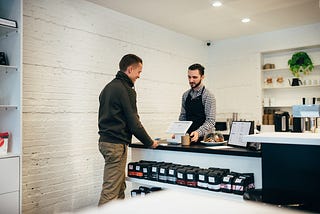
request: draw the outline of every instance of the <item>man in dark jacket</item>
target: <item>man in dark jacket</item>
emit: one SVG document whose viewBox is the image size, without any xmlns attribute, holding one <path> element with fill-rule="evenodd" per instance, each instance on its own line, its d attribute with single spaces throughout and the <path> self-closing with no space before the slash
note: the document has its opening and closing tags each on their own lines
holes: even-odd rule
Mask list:
<svg viewBox="0 0 320 214">
<path fill-rule="evenodd" d="M 125 180 L 125 171 L 127 156 L 127 147 L 131 142 L 133 135 L 145 145 L 145 146 L 153 148 L 157 147 L 158 142 L 151 139 L 142 125 L 137 111 L 136 100 L 136 93 L 134 89 L 134 83 L 139 78 L 142 71 L 142 59 L 135 55 L 131 54 L 126 54 L 121 60 L 119 64 L 120 71 L 117 73 L 116 78 L 106 85 L 99 97 L 100 104 L 99 109 L 98 123 L 99 129 L 99 149 L 105 160 L 103 186 L 99 202 L 99 206 L 108 202 L 114 199 L 121 199 L 125 198 L 124 191 L 126 187 Z"/>
</svg>

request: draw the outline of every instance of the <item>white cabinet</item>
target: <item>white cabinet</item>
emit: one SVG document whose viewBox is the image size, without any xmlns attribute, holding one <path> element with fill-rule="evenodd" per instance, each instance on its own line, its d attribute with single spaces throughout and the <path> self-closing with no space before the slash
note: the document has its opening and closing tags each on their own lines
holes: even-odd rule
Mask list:
<svg viewBox="0 0 320 214">
<path fill-rule="evenodd" d="M 0 194 L 8 193 L 9 192 L 18 191 L 20 186 L 19 177 L 20 171 L 19 173 L 20 158 L 18 157 L 12 157 L 8 158 L 2 157 L 4 158 L 0 158 L 0 174 L 1 172 L 0 181 Z"/>
<path fill-rule="evenodd" d="M 0 181 L 0 213 L 11 213 L 9 214 L 19 213 L 20 205 L 20 157 L 3 157 L 1 158 L 0 159 L 0 174 L 1 172 Z"/>
<path fill-rule="evenodd" d="M 280 50 L 261 52 L 261 72 L 262 104 L 264 112 L 278 110 L 283 110 L 292 113 L 291 107 L 294 105 L 302 104 L 302 99 L 306 97 L 306 104 L 312 104 L 312 98 L 320 98 L 320 45 L 315 45 L 311 46 Z M 299 86 L 291 86 L 292 80 L 294 77 L 289 68 L 288 61 L 294 53 L 299 51 L 304 51 L 309 55 L 314 65 L 313 71 L 307 75 L 302 74 L 299 78 L 301 81 Z M 267 64 L 273 64 L 275 68 L 267 69 L 262 68 Z"/>
<path fill-rule="evenodd" d="M 0 16 L 3 20 L 0 20 L 0 48 L 1 56 L 5 55 L 7 60 L 7 64 L 0 60 L 0 72 L 0 132 L 9 132 L 9 137 L 8 154 L 0 154 L 0 213 L 21 213 L 21 170 L 22 138 L 22 53 L 22 0 L 0 0 Z M 16 22 L 16 27 L 9 26 L 5 23 L 9 20 Z"/>
<path fill-rule="evenodd" d="M 17 192 L 13 192 L 5 194 L 0 195 L 0 213 L 17 214 L 19 213 L 19 191 L 15 191 Z"/>
</svg>

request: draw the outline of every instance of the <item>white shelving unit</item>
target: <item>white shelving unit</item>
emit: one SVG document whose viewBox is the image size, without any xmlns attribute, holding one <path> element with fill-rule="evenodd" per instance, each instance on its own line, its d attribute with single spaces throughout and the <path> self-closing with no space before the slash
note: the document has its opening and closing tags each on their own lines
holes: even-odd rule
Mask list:
<svg viewBox="0 0 320 214">
<path fill-rule="evenodd" d="M 6 154 L 0 154 L 0 174 L 6 176 L 0 176 L 0 213 L 21 213 L 21 171 L 22 137 L 22 54 L 22 0 L 2 0 L 0 3 L 0 17 L 5 19 L 14 20 L 17 24 L 17 28 L 0 25 L 0 52 L 4 52 L 8 61 L 8 65 L 0 65 L 0 132 L 10 132 L 9 140 L 8 151 Z"/>
<path fill-rule="evenodd" d="M 274 109 L 287 111 L 291 114 L 292 112 L 291 107 L 294 105 L 302 104 L 302 98 L 306 98 L 307 104 L 311 104 L 313 97 L 320 98 L 320 44 L 318 45 L 294 48 L 282 50 L 267 51 L 261 53 L 261 67 L 260 74 L 261 72 L 262 111 L 270 109 L 270 110 L 274 110 Z M 298 86 L 291 86 L 290 83 L 294 77 L 291 72 L 288 65 L 288 61 L 294 53 L 299 51 L 305 51 L 313 61 L 314 67 L 313 71 L 306 75 L 302 73 L 299 79 L 301 80 L 302 84 Z M 275 64 L 275 69 L 263 69 L 263 65 L 268 64 L 266 63 Z M 277 82 L 278 77 L 283 79 L 283 82 Z M 267 83 L 266 79 L 272 79 L 272 83 Z"/>
<path fill-rule="evenodd" d="M 162 161 L 180 164 L 184 164 L 196 166 L 203 168 L 215 167 L 220 168 L 227 168 L 231 171 L 243 173 L 254 173 L 254 183 L 256 189 L 262 188 L 262 178 L 261 157 L 250 157 L 244 156 L 226 155 L 194 152 L 176 151 L 153 149 L 149 149 L 135 148 L 131 147 L 128 154 L 132 162 L 143 160 Z M 165 189 L 171 189 L 188 192 L 195 194 L 203 195 L 207 197 L 213 196 L 222 198 L 228 200 L 244 201 L 243 196 L 231 193 L 220 192 L 216 192 L 204 189 L 185 186 L 142 179 L 127 177 L 128 185 L 128 190 L 132 190 L 132 188 L 137 188 L 140 186 L 154 186 L 161 187 Z"/>
<path fill-rule="evenodd" d="M 190 192 L 193 193 L 206 196 L 216 196 L 227 200 L 244 201 L 242 195 L 232 194 L 234 193 L 217 192 L 204 189 L 196 188 L 185 186 L 167 183 L 160 182 L 142 179 L 133 178 L 127 177 L 126 181 L 138 184 L 144 186 L 153 186 L 160 187 L 166 189 L 173 189 Z"/>
</svg>

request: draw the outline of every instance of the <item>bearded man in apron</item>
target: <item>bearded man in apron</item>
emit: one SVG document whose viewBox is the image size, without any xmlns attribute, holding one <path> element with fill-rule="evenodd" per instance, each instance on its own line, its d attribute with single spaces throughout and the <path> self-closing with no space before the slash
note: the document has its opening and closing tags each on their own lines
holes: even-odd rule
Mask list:
<svg viewBox="0 0 320 214">
<path fill-rule="evenodd" d="M 191 138 L 191 142 L 198 142 L 202 141 L 204 136 L 207 132 L 212 131 L 215 125 L 216 109 L 216 101 L 214 95 L 204 86 L 202 82 L 204 78 L 204 72 L 205 68 L 199 64 L 194 64 L 188 67 L 188 78 L 191 89 L 190 89 L 183 93 L 182 99 L 181 112 L 179 118 L 180 121 L 191 121 L 193 122 L 187 132 Z"/>
</svg>

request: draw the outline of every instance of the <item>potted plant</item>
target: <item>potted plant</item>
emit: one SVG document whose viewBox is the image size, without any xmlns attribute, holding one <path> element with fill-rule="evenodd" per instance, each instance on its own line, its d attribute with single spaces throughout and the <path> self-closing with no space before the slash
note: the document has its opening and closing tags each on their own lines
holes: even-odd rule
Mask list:
<svg viewBox="0 0 320 214">
<path fill-rule="evenodd" d="M 288 59 L 288 64 L 292 73 L 295 77 L 300 77 L 300 71 L 302 74 L 302 71 L 305 75 L 312 71 L 314 67 L 312 61 L 306 52 L 301 51 L 293 54 L 291 59 L 289 61 Z"/>
</svg>

